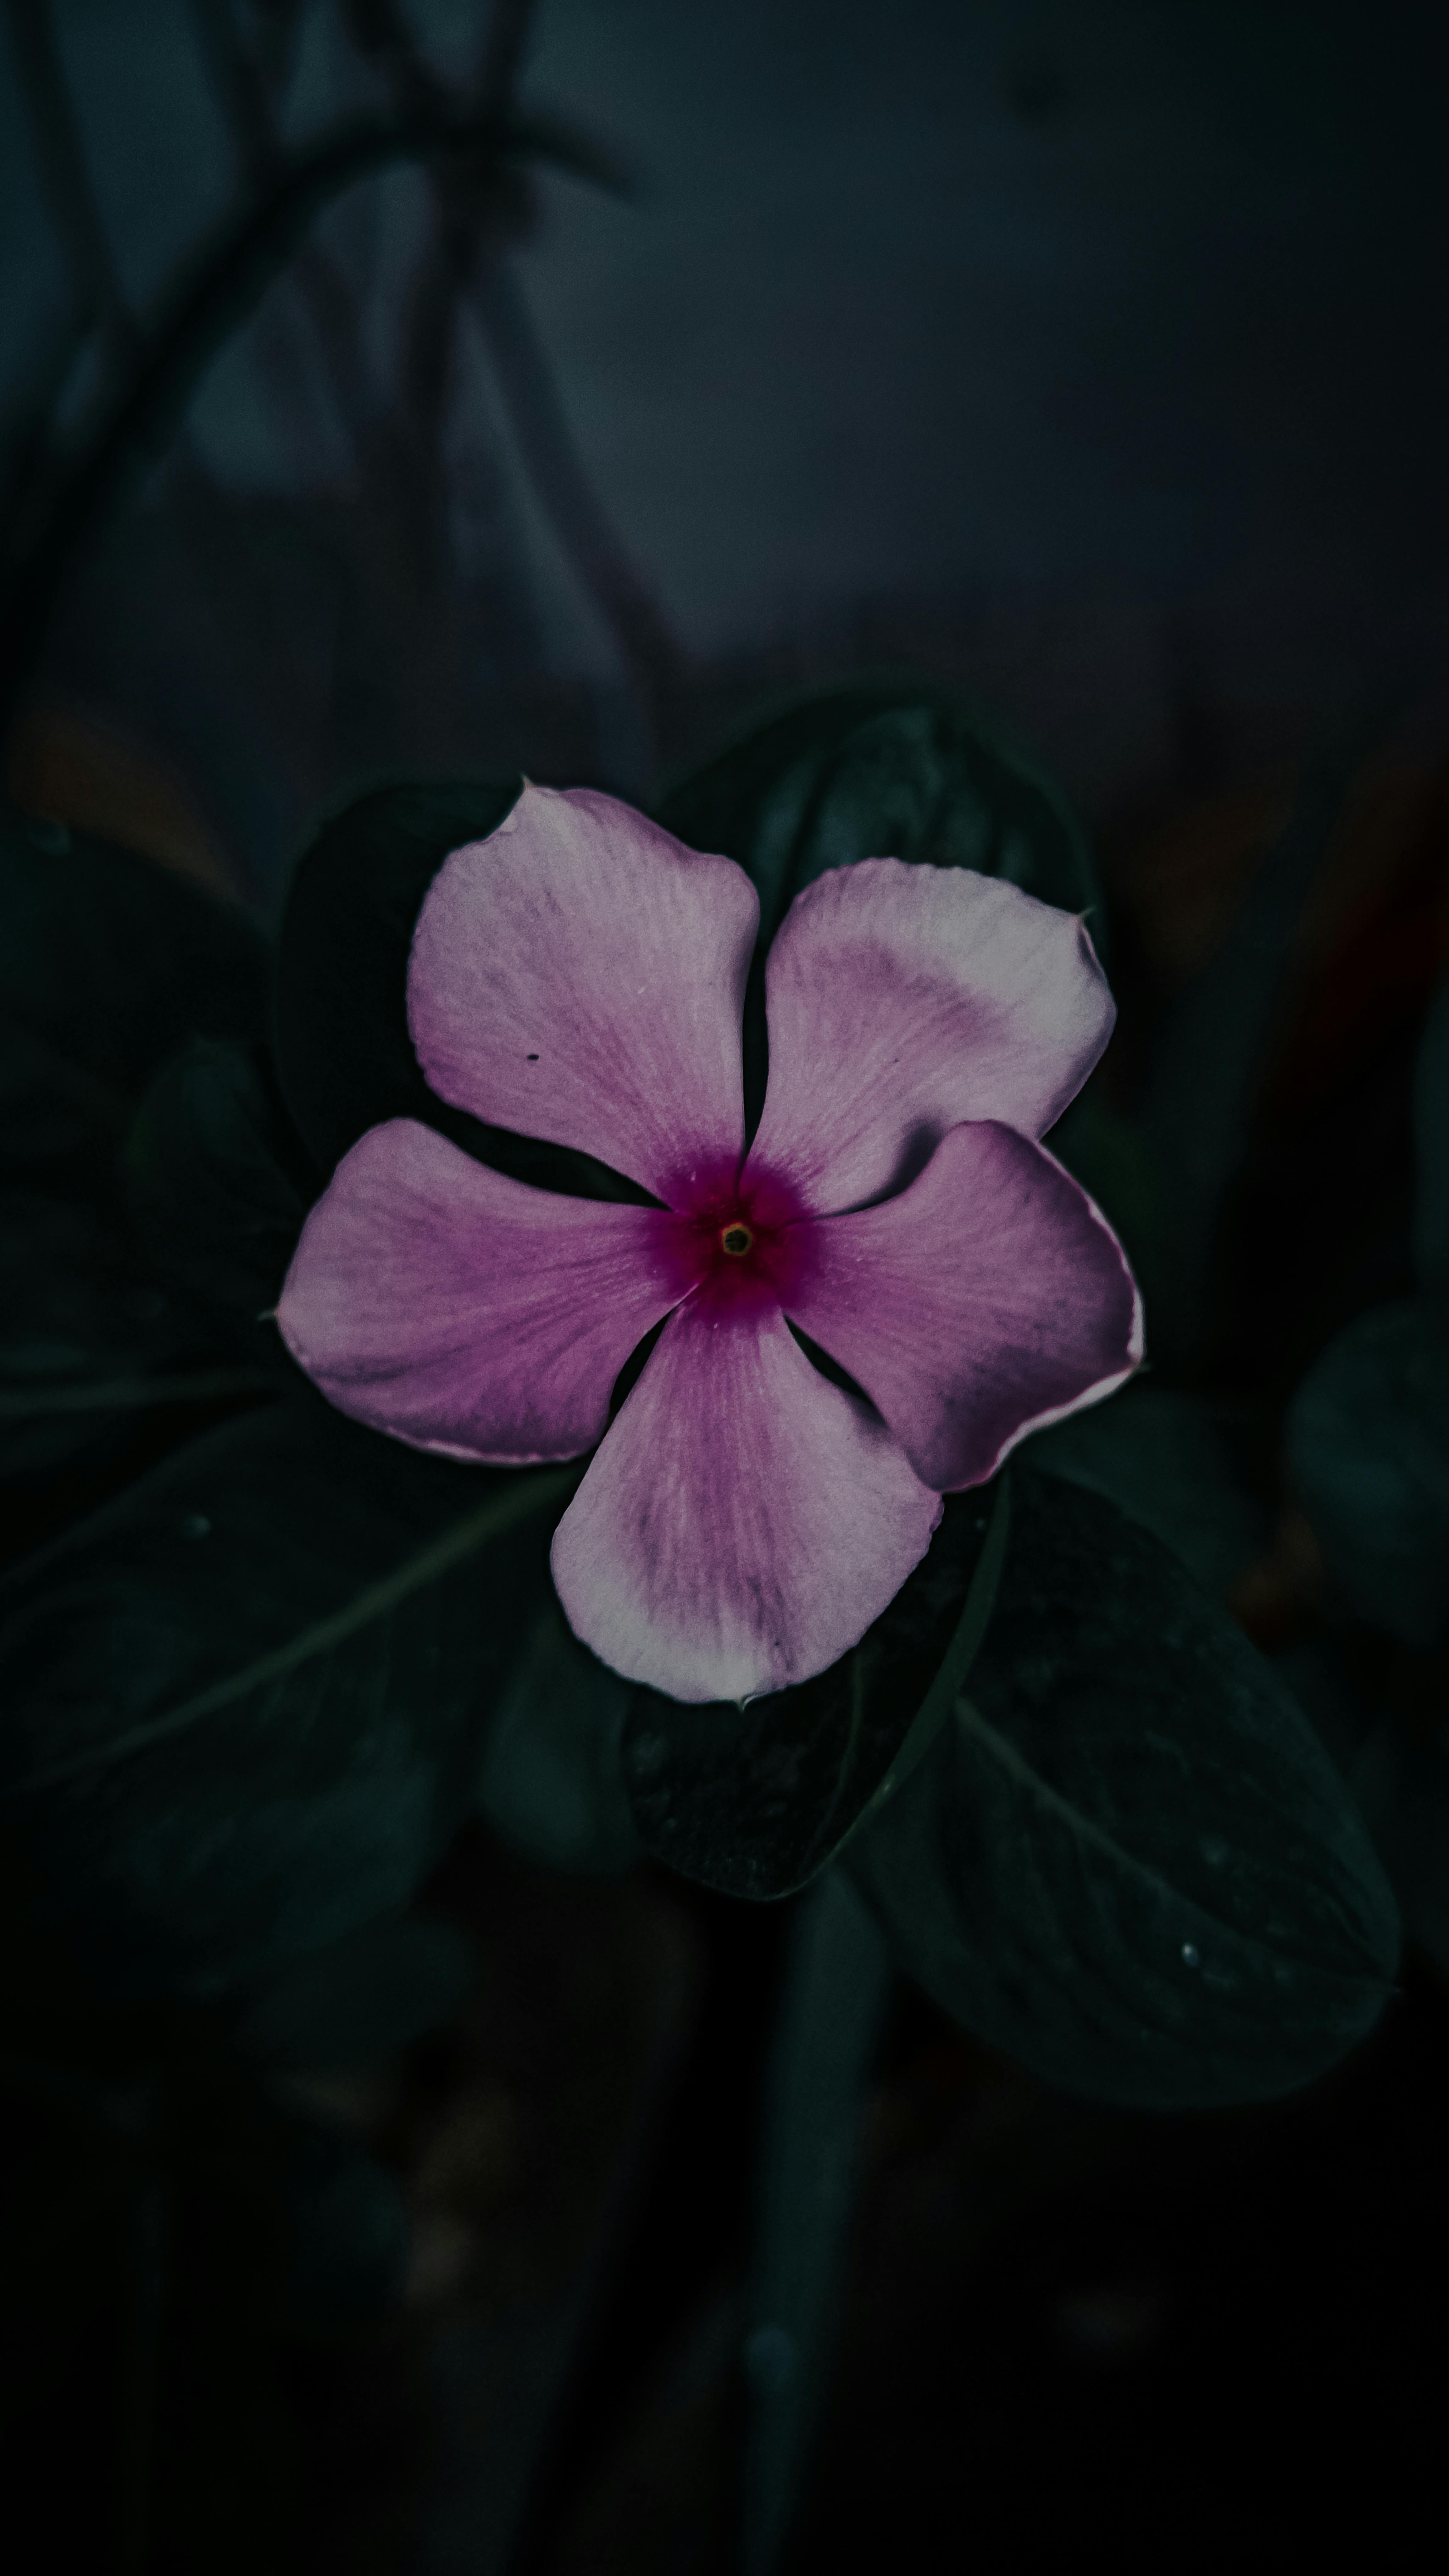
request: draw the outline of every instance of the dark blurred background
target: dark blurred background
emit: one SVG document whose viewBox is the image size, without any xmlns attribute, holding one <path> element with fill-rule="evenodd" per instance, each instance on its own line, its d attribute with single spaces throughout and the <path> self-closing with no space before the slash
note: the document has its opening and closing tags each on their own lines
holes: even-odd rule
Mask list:
<svg viewBox="0 0 1449 2576">
<path fill-rule="evenodd" d="M 479 224 L 466 279 L 431 177 L 399 168 L 349 189 L 206 371 L 179 437 L 66 580 L 13 764 L 30 797 L 151 796 L 154 826 L 270 910 L 318 801 L 385 766 L 512 764 L 642 794 L 773 688 L 903 663 L 979 693 L 1031 735 L 1096 822 L 1267 775 L 1388 694 L 1430 692 L 1445 663 L 1445 30 L 1427 5 L 1208 0 L 955 6 L 940 0 L 750 0 L 681 10 L 661 0 L 544 0 L 520 21 L 516 97 L 562 118 L 616 157 L 630 193 L 533 168 Z M 42 403 L 77 430 L 175 272 L 291 144 L 441 80 L 460 105 L 487 73 L 490 14 L 471 0 L 414 0 L 408 11 L 331 0 L 16 0 L 0 80 L 0 386 L 15 429 Z"/>
<path fill-rule="evenodd" d="M 23 809 L 124 841 L 272 921 L 317 812 L 381 773 L 523 769 L 645 800 L 782 695 L 837 678 L 910 671 L 989 705 L 1052 764 L 1094 831 L 1113 913 L 1125 1020 L 1113 1080 L 1130 1104 L 1140 1044 L 1218 949 L 1311 763 L 1337 759 L 1348 784 L 1298 943 L 1228 1262 L 1252 1280 L 1207 1374 L 1274 1405 L 1337 1321 L 1405 1285 L 1409 1067 L 1449 920 L 1448 40 L 1442 13 L 1409 0 L 689 0 L 10 0 L 0 14 L 0 511 L 19 561 L 168 328 L 177 284 L 313 142 L 351 119 L 453 114 L 509 99 L 570 137 L 576 170 L 530 161 L 480 195 L 444 163 L 383 170 L 325 208 L 254 309 L 220 309 L 198 388 L 39 580 L 9 664 L 8 790 Z M 1273 2111 L 1159 2122 L 1056 2099 L 903 1996 L 876 2091 L 842 2372 L 798 2549 L 799 2565 L 1019 2570 L 1073 2550 L 1144 2570 L 1307 2559 L 1364 2514 L 1392 2565 L 1432 2503 L 1448 2262 L 1440 2180 L 1449 2128 L 1445 1966 L 1415 1951 L 1384 2029 L 1331 2083 Z M 476 1828 L 426 1900 L 482 1944 L 482 2000 L 383 2072 L 299 2077 L 299 2099 L 368 2142 L 404 2182 L 414 2220 L 404 2321 L 381 2337 L 168 2378 L 159 2566 L 294 2564 L 350 2576 L 723 2571 L 753 2079 L 780 1945 L 778 1910 L 727 1908 L 655 1873 L 600 1888 L 525 1869 Z M 1262 1529 L 1233 1599 L 1260 1644 L 1287 1653 L 1315 1619 L 1312 1533 L 1278 1509 L 1270 1431 L 1258 1463 Z M 105 2315 L 28 2434 L 53 2491 L 112 2437 Z M 1413 1727 L 1443 1708 L 1444 1671 L 1368 1646 L 1372 1693 Z M 1345 1135 L 1367 1214 L 1314 1321 Z M 196 2311 L 241 2258 L 200 2215 Z M 76 2472 L 73 2546 L 96 2561 Z"/>
</svg>

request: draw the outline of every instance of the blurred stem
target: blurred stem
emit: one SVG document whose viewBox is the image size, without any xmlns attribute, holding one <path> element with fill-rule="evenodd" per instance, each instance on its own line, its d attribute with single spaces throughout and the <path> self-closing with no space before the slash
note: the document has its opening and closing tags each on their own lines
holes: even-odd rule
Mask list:
<svg viewBox="0 0 1449 2576">
<path fill-rule="evenodd" d="M 122 2397 L 120 2528 L 120 2568 L 123 2576 L 145 2576 L 151 2561 L 157 2409 L 165 2302 L 170 2212 L 165 2179 L 151 2174 L 139 2184 L 131 2205 L 128 2244 L 129 2296 Z"/>
<path fill-rule="evenodd" d="M 863 1901 L 844 1874 L 832 1868 L 813 1884 L 796 1906 L 766 2093 L 744 2360 L 748 2397 L 740 2540 L 741 2576 L 774 2576 L 786 2544 L 826 2389 L 860 2163 L 864 2106 L 893 1981 L 889 1953 Z"/>
<path fill-rule="evenodd" d="M 536 0 L 496 0 L 484 45 L 477 86 L 478 103 L 502 109 L 511 98 L 515 89 L 535 11 Z"/>
<path fill-rule="evenodd" d="M 604 508 L 578 450 L 548 358 L 515 281 L 488 233 L 495 209 L 465 180 L 434 174 L 439 232 L 415 296 L 408 379 L 426 433 L 436 444 L 454 345 L 459 298 L 468 296 L 479 322 L 526 469 L 565 556 L 611 633 L 657 743 L 678 692 L 684 666 L 683 650 Z M 357 46 L 387 80 L 397 105 L 407 113 L 438 112 L 446 88 L 416 43 L 395 0 L 345 0 L 347 23 Z M 500 0 L 489 27 L 479 75 L 478 102 L 501 114 L 507 108 L 532 17 L 531 0 Z"/>
<path fill-rule="evenodd" d="M 44 194 L 67 255 L 74 313 L 87 324 L 99 320 L 121 342 L 130 342 L 134 330 L 110 250 L 61 59 L 49 0 L 4 0 Z"/>
<path fill-rule="evenodd" d="M 684 655 L 663 614 L 620 541 L 582 463 L 549 363 L 515 279 L 499 261 L 479 258 L 472 277 L 474 301 L 507 406 L 539 498 L 567 555 L 606 622 L 657 726 L 678 687 Z"/>
<path fill-rule="evenodd" d="M 242 179 L 257 197 L 273 184 L 286 161 L 264 72 L 240 38 L 228 0 L 190 0 L 193 25 L 230 130 Z M 344 429 L 361 445 L 379 406 L 366 361 L 357 306 L 344 270 L 320 243 L 302 243 L 295 260 L 295 283 L 304 301 L 331 383 L 332 397 Z"/>
<path fill-rule="evenodd" d="M 3 0 L 45 203 L 63 247 L 69 282 L 69 311 L 57 326 L 10 441 L 4 492 L 0 494 L 0 525 L 16 529 L 39 499 L 51 458 L 57 410 L 79 359 L 99 323 L 114 355 L 134 346 L 134 328 L 111 254 L 57 42 L 50 0 Z"/>
<path fill-rule="evenodd" d="M 266 81 L 238 33 L 229 0 L 190 0 L 190 14 L 197 41 L 235 144 L 244 178 L 258 191 L 272 179 L 281 156 Z"/>
<path fill-rule="evenodd" d="M 9 725 L 44 645 L 52 613 L 79 551 L 115 506 L 128 481 L 169 437 L 207 364 L 247 317 L 322 208 L 356 182 L 400 161 L 450 159 L 490 165 L 525 155 L 548 158 L 598 179 L 611 175 L 596 153 L 557 125 L 483 118 L 361 122 L 345 127 L 288 165 L 267 197 L 228 222 L 189 275 L 174 288 L 158 321 L 140 342 L 129 382 L 109 404 L 59 480 L 41 524 L 16 551 L 0 616 L 0 724 Z"/>
<path fill-rule="evenodd" d="M 257 22 L 256 59 L 269 96 L 275 99 L 281 96 L 290 80 L 295 61 L 308 0 L 252 0 L 253 15 Z"/>
<path fill-rule="evenodd" d="M 102 333 L 101 363 L 106 372 L 135 359 L 140 336 L 116 265 L 91 177 L 82 132 L 68 85 L 49 0 L 6 0 L 45 195 L 71 270 L 72 365 L 98 323 Z M 16 455 L 13 488 L 5 497 L 4 522 L 19 529 L 32 510 L 44 508 L 44 491 L 55 470 L 56 411 L 70 373 L 70 366 L 56 380 L 43 415 L 33 415 Z M 201 456 L 182 441 L 182 457 L 193 486 L 209 480 Z"/>
</svg>

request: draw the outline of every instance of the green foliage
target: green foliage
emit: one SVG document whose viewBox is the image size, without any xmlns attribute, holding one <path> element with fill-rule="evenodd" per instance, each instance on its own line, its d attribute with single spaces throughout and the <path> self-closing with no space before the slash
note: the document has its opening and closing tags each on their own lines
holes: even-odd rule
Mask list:
<svg viewBox="0 0 1449 2576">
<path fill-rule="evenodd" d="M 927 1554 L 856 1648 L 811 1681 L 745 1704 L 680 1705 L 651 1690 L 636 1690 L 624 1730 L 621 1761 L 634 1821 L 644 1848 L 683 1874 L 725 1893 L 760 1901 L 791 1894 L 820 1871 L 923 1752 L 962 1686 L 989 1620 L 1004 1551 L 1006 1494 L 1001 1486 L 949 1497 Z"/>
<path fill-rule="evenodd" d="M 1032 1436 L 1018 1454 L 1022 1460 L 1102 1495 L 1170 1547 L 1206 1592 L 1222 1598 L 1267 1541 L 1267 1514 L 1236 1475 L 1220 1423 L 1208 1402 L 1186 1392 L 1136 1379 L 1109 1399 Z"/>
<path fill-rule="evenodd" d="M 478 1784 L 479 1809 L 498 1833 L 541 1865 L 589 1874 L 626 1870 L 641 1849 L 621 1770 L 620 1745 L 631 1696 L 631 1686 L 599 1662 L 572 1634 L 554 1597 L 543 1605 L 506 1684 L 484 1745 Z"/>
<path fill-rule="evenodd" d="M 1161 2110 L 1273 2097 L 1313 2079 L 1368 2032 L 1389 1995 L 1399 1940 L 1394 1900 L 1346 1790 L 1297 1705 L 1232 1623 L 1206 1600 L 1167 1551 L 1099 1496 L 1019 1467 L 1012 1544 L 993 1622 L 948 1735 L 851 1848 L 847 1864 L 876 1910 L 896 1958 L 946 2010 L 1046 2082 L 1092 2098 Z"/>
<path fill-rule="evenodd" d="M 204 1368 L 208 1349 L 178 1301 L 136 1259 L 118 1228 L 85 1203 L 14 1192 L 0 1196 L 0 1485 L 27 1492 L 80 1461 L 95 1465 L 126 1441 L 151 1384 Z M 107 1403 L 87 1400 L 110 1391 Z"/>
<path fill-rule="evenodd" d="M 504 1675 L 547 1584 L 544 1533 L 570 1488 L 567 1470 L 528 1475 L 460 1467 L 388 1443 L 303 1393 L 188 1445 L 121 1498 L 9 1575 L 1 1592 L 4 1795 L 22 1801 L 29 1852 L 46 1904 L 102 1987 L 117 1995 L 213 1995 L 404 1904 L 472 1804 L 482 1733 Z"/>
<path fill-rule="evenodd" d="M 769 2576 L 779 2561 L 809 2444 L 823 2400 L 863 2139 L 863 2111 L 893 1980 L 890 1959 L 872 1917 L 844 1872 L 833 1868 L 817 1881 L 796 1911 L 790 1929 L 783 1991 L 767 2075 L 744 2363 L 749 2399 L 742 2497 L 742 2576 Z"/>
<path fill-rule="evenodd" d="M 121 1167 L 135 1237 L 153 1271 L 193 1310 L 211 1342 L 259 1366 L 291 1366 L 265 1317 L 275 1307 L 315 1183 L 276 1092 L 267 1051 L 261 1044 L 198 1038 L 165 1064 L 146 1092 L 125 1143 Z"/>
<path fill-rule="evenodd" d="M 267 946 L 244 916 L 127 849 L 8 813 L 0 814 L 0 1482 L 31 1497 L 50 1479 L 77 1470 L 90 1481 L 124 1467 L 139 1415 L 163 1395 L 205 1400 L 238 1390 L 215 1374 L 218 1359 L 233 1360 L 132 1235 L 114 1182 L 116 1159 L 135 1102 L 165 1058 L 195 1030 L 239 1044 L 265 1024 Z"/>
<path fill-rule="evenodd" d="M 151 1073 L 191 1034 L 249 1037 L 263 1029 L 266 1011 L 267 945 L 245 916 L 125 848 L 0 811 L 0 1173 L 30 1187 L 65 1187 L 103 1170 Z"/>
<path fill-rule="evenodd" d="M 304 1212 L 341 1153 L 378 1120 L 414 1115 L 519 1178 L 588 1195 L 635 1194 L 591 1159 L 481 1125 L 430 1093 L 406 1032 L 406 968 L 419 906 L 448 851 L 497 827 L 519 792 L 517 780 L 376 789 L 325 825 L 296 873 L 275 961 L 275 1071 L 261 1032 L 263 950 L 244 923 L 126 854 L 9 827 L 0 854 L 0 900 L 24 930 L 0 975 L 25 1055 L 12 1154 L 28 1181 L 7 1215 L 26 1288 L 8 1344 L 12 1384 L 120 1383 L 221 1359 L 283 1399 L 190 1443 L 6 1580 L 3 1775 L 43 1916 L 111 1996 L 238 1997 L 237 2043 L 266 2060 L 386 2044 L 458 1975 L 395 1919 L 461 1819 L 475 1807 L 535 1860 L 575 1870 L 625 1868 L 640 1850 L 710 1887 L 759 1901 L 790 1895 L 843 1852 L 900 1962 L 964 2020 L 1054 2082 L 1113 2099 L 1169 2104 L 1267 2095 L 1308 2079 L 1372 2023 L 1393 1965 L 1394 1911 L 1361 1831 L 1305 1722 L 1261 1660 L 1181 1570 L 1221 1593 L 1261 1535 L 1209 1415 L 1189 1397 L 1141 1387 L 1036 1438 L 1020 1477 L 1025 1509 L 1006 1554 L 1005 1485 L 951 1497 L 929 1554 L 861 1644 L 813 1683 L 748 1704 L 690 1708 L 621 1684 L 572 1639 L 548 1585 L 545 1541 L 577 1471 L 485 1471 L 422 1455 L 344 1420 L 298 1383 L 267 1322 Z M 990 870 L 1103 925 L 1092 862 L 1061 798 L 977 718 L 910 686 L 840 692 L 783 716 L 672 794 L 661 818 L 689 844 L 740 858 L 761 888 L 763 935 L 746 1014 L 753 1107 L 763 1095 L 762 948 L 797 891 L 827 868 L 879 853 Z M 1129 1234 L 1152 1231 L 1151 1180 L 1133 1132 L 1089 1089 L 1052 1141 Z M 120 1135 L 129 1246 L 74 1184 L 101 1196 Z M 80 1433 L 13 1413 L 45 1473 Z"/>
<path fill-rule="evenodd" d="M 722 852 L 747 867 L 761 894 L 761 938 L 770 940 L 797 893 L 824 872 L 874 855 L 965 868 L 1005 878 L 1047 901 L 1081 913 L 1100 906 L 1100 891 L 1086 844 L 1063 796 L 1026 754 L 977 711 L 965 710 L 941 693 L 907 682 L 817 695 L 765 725 L 668 793 L 659 809 L 659 820 L 692 848 Z"/>
</svg>

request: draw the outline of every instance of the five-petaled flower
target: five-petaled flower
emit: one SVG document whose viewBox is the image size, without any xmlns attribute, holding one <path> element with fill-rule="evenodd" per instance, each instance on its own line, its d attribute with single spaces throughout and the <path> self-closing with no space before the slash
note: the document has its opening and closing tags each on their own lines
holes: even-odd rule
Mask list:
<svg viewBox="0 0 1449 2576">
<path fill-rule="evenodd" d="M 410 1118 L 375 1126 L 344 1157 L 306 1223 L 277 1311 L 287 1346 L 334 1405 L 405 1441 L 461 1459 L 520 1464 L 596 1452 L 553 1538 L 553 1577 L 572 1628 L 608 1664 L 681 1700 L 741 1699 L 813 1676 L 858 1641 L 926 1552 L 947 1492 L 987 1479 L 1022 1435 L 1112 1391 L 1142 1359 L 1141 1301 L 1117 1239 L 1088 1196 L 1040 1143 L 1104 1048 L 1115 1009 L 1082 921 L 994 878 L 878 857 L 821 876 L 794 900 L 765 962 L 770 1073 L 761 1124 L 746 1153 L 741 1048 L 743 995 L 759 917 L 751 880 L 728 858 L 697 854 L 604 794 L 527 788 L 497 831 L 447 858 L 422 905 L 408 965 L 408 1025 L 433 1092 L 484 1121 L 586 1151 L 654 1194 L 658 1206 L 587 1201 L 520 1184 Z M 663 1332 L 611 1423 L 611 1396 L 625 1361 L 663 1317 Z M 792 1323 L 864 1392 L 854 1396 L 812 1362 Z"/>
</svg>

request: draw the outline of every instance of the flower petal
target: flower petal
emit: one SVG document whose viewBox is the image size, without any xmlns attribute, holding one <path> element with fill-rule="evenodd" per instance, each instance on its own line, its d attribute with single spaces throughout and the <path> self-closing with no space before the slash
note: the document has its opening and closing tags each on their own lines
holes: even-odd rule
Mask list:
<svg viewBox="0 0 1449 2576">
<path fill-rule="evenodd" d="M 276 1310 L 279 1328 L 296 1361 L 341 1411 L 418 1446 L 480 1461 L 515 1462 L 576 1456 L 601 1438 L 617 1373 L 645 1332 L 690 1288 L 690 1238 L 669 1214 L 645 1207 L 589 1202 L 540 1191 L 486 1168 L 436 1133 L 408 1119 L 373 1128 L 348 1152 L 305 1225 Z"/>
<path fill-rule="evenodd" d="M 880 1614 L 925 1552 L 942 1509 L 878 1419 L 811 1367 L 775 1306 L 733 1326 L 691 1298 L 671 1318 L 554 1534 L 553 1569 L 560 1600 L 576 1633 L 613 1669 L 681 1700 L 741 1699 L 807 1679 L 846 1652 Z"/>
<path fill-rule="evenodd" d="M 791 1317 L 866 1389 L 923 1480 L 945 1491 L 985 1480 L 1022 1436 L 1108 1394 L 1138 1366 L 1143 1353 L 1142 1304 L 1120 1245 L 1089 1197 L 1045 1150 L 997 1121 L 952 1128 L 918 1178 L 901 1195 L 865 1210 L 809 1224 L 809 1261 L 788 1300 Z"/>
<path fill-rule="evenodd" d="M 1106 1044 L 1116 1009 L 1083 922 L 997 878 L 883 857 L 826 873 L 796 897 L 770 949 L 766 971 L 770 1075 L 764 1113 L 750 1158 L 788 1177 L 821 1215 L 861 1204 L 909 1177 L 931 1144 L 958 1121 L 999 1119 L 1026 1135 L 1041 1136 L 1076 1094 Z"/>
<path fill-rule="evenodd" d="M 758 900 L 746 874 L 729 859 L 696 854 L 616 799 L 588 790 L 553 791 L 528 785 L 497 832 L 452 853 L 432 883 L 414 933 L 408 979 L 408 1024 L 427 1080 L 444 1099 L 490 1123 L 586 1151 L 666 1199 L 700 1162 L 737 1166 L 743 1145 L 741 1030 L 744 985 L 758 924 Z"/>
</svg>

